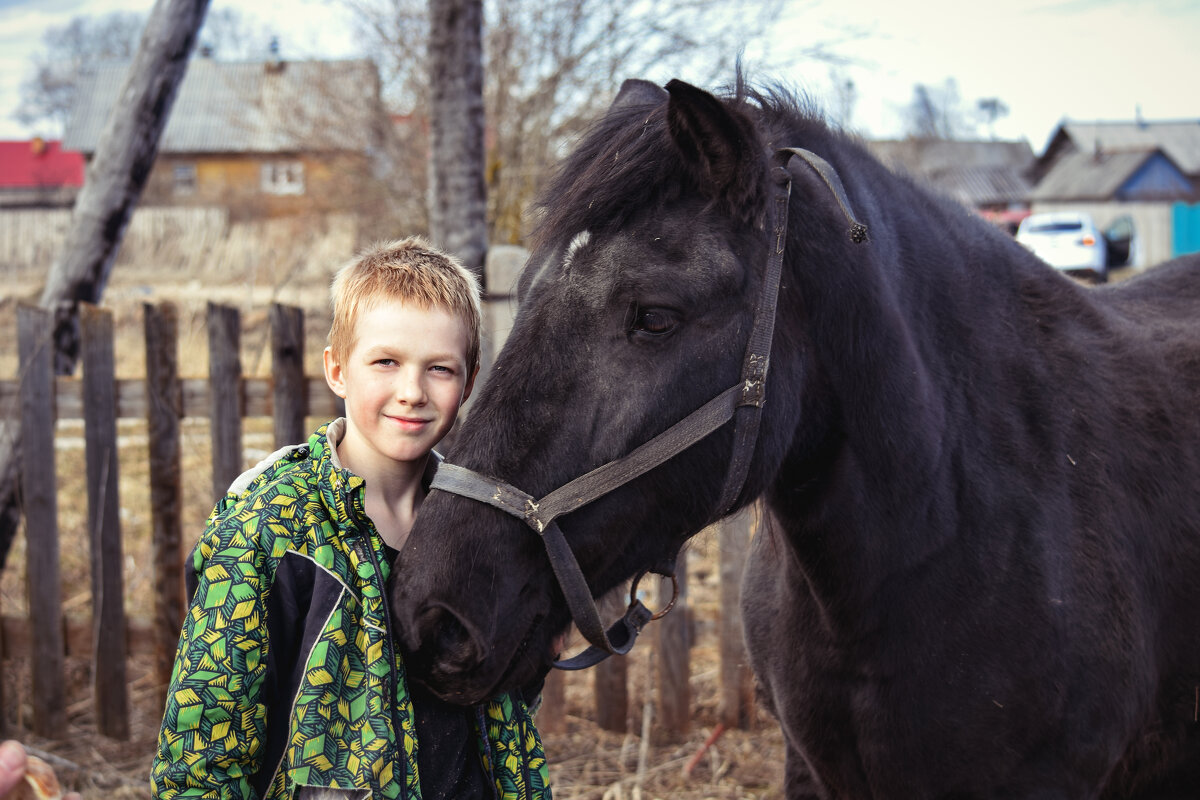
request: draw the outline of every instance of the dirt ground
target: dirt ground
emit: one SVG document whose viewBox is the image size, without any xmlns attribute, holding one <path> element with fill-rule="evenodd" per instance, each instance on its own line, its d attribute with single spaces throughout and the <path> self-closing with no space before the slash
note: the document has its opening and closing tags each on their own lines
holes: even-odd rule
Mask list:
<svg viewBox="0 0 1200 800">
<path fill-rule="evenodd" d="M 646 640 L 630 655 L 628 734 L 601 730 L 594 722 L 592 680 L 588 672 L 572 674 L 567 679 L 567 731 L 544 736 L 555 798 L 610 800 L 677 798 L 681 800 L 781 798 L 783 743 L 776 724 L 760 711 L 752 731 L 726 730 L 711 747 L 703 748 L 717 723 L 716 581 L 711 544 L 701 536 L 695 542 L 689 560 L 694 578 L 689 590 L 695 618 L 690 687 L 693 700 L 690 732 L 679 741 L 670 742 L 655 725 L 644 748 L 641 735 L 653 649 Z M 266 306 L 274 299 L 303 307 L 308 320 L 307 371 L 318 375 L 327 324 L 326 273 L 312 269 L 301 282 L 294 271 L 276 286 L 256 278 L 234 279 L 179 274 L 169 281 L 155 270 L 117 267 L 103 303 L 115 314 L 117 378 L 140 377 L 144 366 L 141 304 L 167 299 L 179 305 L 181 377 L 202 377 L 207 373 L 203 304 L 212 299 L 242 308 L 244 373 L 263 376 L 268 368 Z M 68 712 L 64 735 L 51 741 L 31 735 L 28 689 L 31 664 L 19 654 L 9 653 L 2 673 L 4 735 L 20 739 L 54 764 L 66 787 L 80 790 L 85 798 L 149 798 L 148 772 L 161 715 L 164 688 L 155 681 L 148 656 L 130 660 L 131 738 L 115 742 L 96 733 L 88 662 L 68 657 Z M 135 621 L 149 622 L 149 537 L 144 424 L 122 421 L 121 496 L 127 614 Z M 82 428 L 78 423 L 60 424 L 57 461 L 60 480 L 59 519 L 65 613 L 86 619 L 90 603 L 83 482 L 80 467 Z M 211 505 L 205 425 L 184 427 L 185 548 L 190 548 Z M 23 533 L 0 579 L 0 614 L 21 617 L 25 610 Z M 0 330 L 15 332 L 15 303 L 36 298 L 37 276 L 15 276 L 0 299 Z M 270 450 L 270 420 L 246 421 L 245 440 L 249 464 Z M 16 373 L 16 336 L 0 336 L 0 379 L 11 379 Z"/>
<path fill-rule="evenodd" d="M 724 730 L 711 746 L 705 746 L 717 725 L 717 672 L 715 624 L 696 624 L 697 636 L 691 651 L 692 718 L 688 734 L 671 742 L 653 722 L 653 699 L 647 708 L 647 676 L 653 669 L 654 651 L 648 635 L 630 656 L 628 733 L 605 731 L 596 726 L 591 676 L 586 673 L 569 674 L 566 687 L 567 731 L 544 735 L 554 796 L 560 800 L 644 800 L 675 798 L 682 800 L 765 800 L 781 798 L 783 745 L 776 723 L 761 711 L 755 713 L 754 730 Z M 6 736 L 15 736 L 55 766 L 65 786 L 79 790 L 85 798 L 149 798 L 148 773 L 161 714 L 163 689 L 151 675 L 148 657 L 130 660 L 131 736 L 127 742 L 115 741 L 97 734 L 91 700 L 89 664 L 79 659 L 68 659 L 70 694 L 65 734 L 55 741 L 34 737 L 28 730 L 30 710 L 26 701 L 30 665 L 27 659 L 16 658 L 5 663 Z M 704 571 L 711 561 L 707 543 L 699 543 L 688 559 L 697 579 L 689 586 L 694 614 L 711 616 L 717 587 L 713 575 Z M 651 714 L 650 737 L 644 747 L 641 735 L 645 714 Z"/>
</svg>

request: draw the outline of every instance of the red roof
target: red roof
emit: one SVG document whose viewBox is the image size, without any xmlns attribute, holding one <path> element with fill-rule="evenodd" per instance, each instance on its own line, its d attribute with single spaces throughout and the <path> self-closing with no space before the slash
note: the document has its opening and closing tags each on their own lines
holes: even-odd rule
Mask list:
<svg viewBox="0 0 1200 800">
<path fill-rule="evenodd" d="M 83 155 L 77 152 L 61 150 L 60 141 L 46 141 L 36 138 L 30 141 L 0 141 L 0 189 L 79 187 L 83 185 L 85 166 Z"/>
</svg>

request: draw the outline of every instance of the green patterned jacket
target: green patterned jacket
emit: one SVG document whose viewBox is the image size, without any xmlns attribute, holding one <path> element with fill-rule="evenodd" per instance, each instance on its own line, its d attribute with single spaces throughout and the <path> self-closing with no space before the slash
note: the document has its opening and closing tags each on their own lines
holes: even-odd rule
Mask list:
<svg viewBox="0 0 1200 800">
<path fill-rule="evenodd" d="M 291 798 L 302 785 L 366 789 L 373 798 L 421 798 L 414 719 L 403 662 L 389 635 L 389 613 L 383 589 L 391 569 L 381 539 L 363 510 L 363 479 L 340 467 L 325 435 L 340 441 L 343 420 L 318 429 L 306 445 L 284 449 L 241 477 L 214 510 L 193 553 L 192 599 L 182 630 L 152 772 L 154 797 Z M 500 800 L 550 800 L 543 746 L 522 699 L 505 695 L 486 705 L 475 715 L 480 757 Z"/>
</svg>

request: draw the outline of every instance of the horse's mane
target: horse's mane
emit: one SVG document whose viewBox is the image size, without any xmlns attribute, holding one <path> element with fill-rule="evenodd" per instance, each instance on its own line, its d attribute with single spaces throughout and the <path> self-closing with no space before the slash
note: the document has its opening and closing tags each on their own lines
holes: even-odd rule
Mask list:
<svg viewBox="0 0 1200 800">
<path fill-rule="evenodd" d="M 538 219 L 531 239 L 535 248 L 545 244 L 550 232 L 590 230 L 596 232 L 621 228 L 635 212 L 658 208 L 699 189 L 678 149 L 671 142 L 667 119 L 667 102 L 652 104 L 636 104 L 614 107 L 589 126 L 569 156 L 559 166 L 534 206 Z M 803 125 L 828 131 L 809 103 L 782 86 L 749 87 L 739 72 L 733 84 L 718 96 L 733 112 L 757 119 L 764 130 Z M 752 218 L 758 208 L 731 209 Z"/>
</svg>

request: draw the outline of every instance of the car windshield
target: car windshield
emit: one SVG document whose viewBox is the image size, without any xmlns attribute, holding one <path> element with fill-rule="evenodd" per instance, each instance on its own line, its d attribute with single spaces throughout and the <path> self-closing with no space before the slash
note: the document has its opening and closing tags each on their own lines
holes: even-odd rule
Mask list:
<svg viewBox="0 0 1200 800">
<path fill-rule="evenodd" d="M 1027 227 L 1027 231 L 1031 233 L 1048 233 L 1069 232 L 1082 230 L 1083 226 L 1080 221 L 1052 221 L 1036 223 L 1032 224 Z"/>
</svg>

